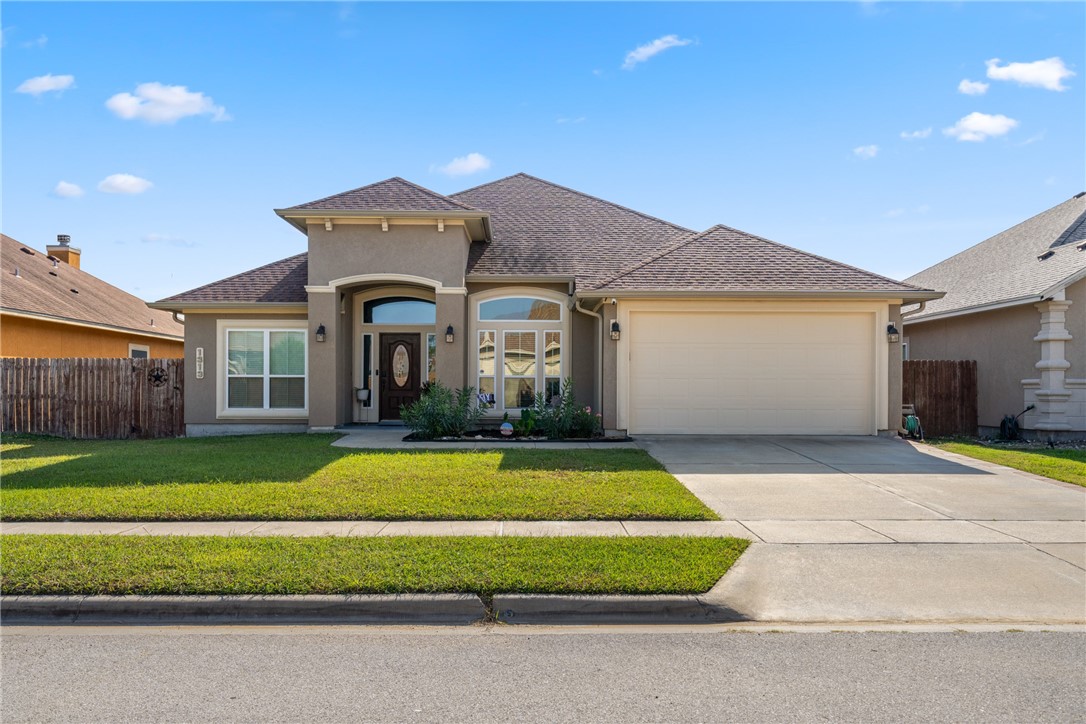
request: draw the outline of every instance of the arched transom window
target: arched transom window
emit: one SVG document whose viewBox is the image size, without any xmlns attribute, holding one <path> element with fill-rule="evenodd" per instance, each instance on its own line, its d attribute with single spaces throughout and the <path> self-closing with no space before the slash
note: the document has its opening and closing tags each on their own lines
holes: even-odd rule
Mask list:
<svg viewBox="0 0 1086 724">
<path fill-rule="evenodd" d="M 552 300 L 529 296 L 509 296 L 478 301 L 477 332 L 476 338 L 477 388 L 481 398 L 485 398 L 497 410 L 514 410 L 532 406 L 536 394 L 542 393 L 548 403 L 560 392 L 565 361 L 563 351 L 564 305 Z"/>
</svg>

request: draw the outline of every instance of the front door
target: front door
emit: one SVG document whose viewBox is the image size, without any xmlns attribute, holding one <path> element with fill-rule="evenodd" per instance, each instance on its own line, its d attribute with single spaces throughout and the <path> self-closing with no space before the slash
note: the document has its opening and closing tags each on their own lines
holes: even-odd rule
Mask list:
<svg viewBox="0 0 1086 724">
<path fill-rule="evenodd" d="M 389 333 L 380 335 L 380 405 L 379 410 L 380 418 L 385 420 L 400 419 L 400 409 L 402 405 L 408 405 L 418 400 L 420 395 L 420 335 L 416 333 Z"/>
</svg>

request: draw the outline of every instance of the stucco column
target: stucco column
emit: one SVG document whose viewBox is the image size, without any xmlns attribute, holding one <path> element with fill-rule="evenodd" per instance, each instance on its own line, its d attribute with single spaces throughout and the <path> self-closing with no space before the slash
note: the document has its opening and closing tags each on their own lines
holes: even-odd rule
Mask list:
<svg viewBox="0 0 1086 724">
<path fill-rule="evenodd" d="M 603 387 L 601 395 L 603 420 L 603 426 L 606 431 L 617 431 L 617 355 L 618 343 L 610 339 L 610 333 L 611 323 L 617 318 L 617 306 L 606 302 L 600 309 L 603 316 Z"/>
<path fill-rule="evenodd" d="M 340 344 L 349 344 L 349 339 L 340 339 L 339 296 L 337 292 L 310 292 L 308 306 L 308 350 L 309 430 L 325 430 L 333 428 L 337 423 L 338 412 L 337 395 L 337 349 Z M 316 329 L 322 325 L 325 329 L 325 339 L 324 343 L 316 341 Z"/>
<path fill-rule="evenodd" d="M 468 352 L 472 347 L 468 337 L 469 332 L 467 322 L 467 299 L 464 293 L 437 293 L 436 298 L 436 375 L 438 380 L 452 389 L 458 389 L 468 384 L 475 386 L 474 374 L 465 375 L 465 370 L 473 370 L 476 363 L 469 357 Z M 453 326 L 454 340 L 451 344 L 446 341 L 446 331 L 449 326 Z"/>
<path fill-rule="evenodd" d="M 1068 403 L 1072 395 L 1065 383 L 1066 371 L 1072 366 L 1065 356 L 1065 344 L 1073 338 L 1065 327 L 1067 309 L 1071 306 L 1071 302 L 1061 299 L 1055 299 L 1034 305 L 1041 313 L 1041 330 L 1033 339 L 1041 344 L 1041 359 L 1034 365 L 1040 372 L 1040 387 L 1035 393 L 1037 403 L 1035 429 L 1058 431 L 1072 429 L 1067 417 Z"/>
</svg>

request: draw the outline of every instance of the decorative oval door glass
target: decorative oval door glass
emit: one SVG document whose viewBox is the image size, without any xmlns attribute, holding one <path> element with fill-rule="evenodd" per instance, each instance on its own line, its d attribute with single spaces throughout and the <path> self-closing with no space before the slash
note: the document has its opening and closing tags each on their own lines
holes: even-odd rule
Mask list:
<svg viewBox="0 0 1086 724">
<path fill-rule="evenodd" d="M 392 356 L 392 370 L 394 383 L 398 387 L 404 387 L 407 383 L 409 376 L 409 370 L 410 364 L 408 352 L 406 348 L 403 344 L 399 344 L 395 349 Z"/>
</svg>

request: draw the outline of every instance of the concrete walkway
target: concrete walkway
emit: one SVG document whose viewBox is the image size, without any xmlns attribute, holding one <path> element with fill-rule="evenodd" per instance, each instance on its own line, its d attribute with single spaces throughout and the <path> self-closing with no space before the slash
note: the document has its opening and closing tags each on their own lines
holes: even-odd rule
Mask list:
<svg viewBox="0 0 1086 724">
<path fill-rule="evenodd" d="M 703 600 L 758 621 L 945 621 L 1086 622 L 1086 489 L 899 440 L 867 438 L 645 437 L 638 442 L 722 518 L 738 520 L 755 535 L 751 548 Z"/>
</svg>

